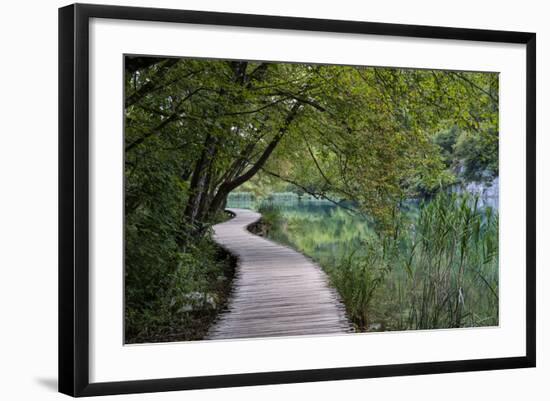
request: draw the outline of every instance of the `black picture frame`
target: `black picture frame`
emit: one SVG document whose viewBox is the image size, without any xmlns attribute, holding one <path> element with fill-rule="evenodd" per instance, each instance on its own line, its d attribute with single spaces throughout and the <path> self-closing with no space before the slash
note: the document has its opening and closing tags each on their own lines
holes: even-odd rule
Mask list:
<svg viewBox="0 0 550 401">
<path fill-rule="evenodd" d="M 535 267 L 536 205 L 535 171 L 536 71 L 536 34 L 532 33 L 347 21 L 195 11 L 79 4 L 59 8 L 59 391 L 72 396 L 83 396 L 164 391 L 351 379 L 534 367 L 536 363 Z M 150 21 L 345 33 L 525 44 L 526 48 L 526 150 L 527 154 L 526 207 L 526 351 L 524 356 L 516 357 L 354 367 L 160 379 L 94 383 L 89 383 L 89 258 L 89 131 L 89 82 L 89 22 L 91 18 Z"/>
</svg>

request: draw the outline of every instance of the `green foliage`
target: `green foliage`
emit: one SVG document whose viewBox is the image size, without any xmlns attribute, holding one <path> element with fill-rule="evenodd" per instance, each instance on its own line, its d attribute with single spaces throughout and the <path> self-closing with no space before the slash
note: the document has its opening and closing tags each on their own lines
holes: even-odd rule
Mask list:
<svg viewBox="0 0 550 401">
<path fill-rule="evenodd" d="M 446 128 L 438 132 L 434 136 L 434 141 L 441 149 L 441 155 L 446 167 L 451 168 L 457 161 L 455 155 L 455 146 L 458 138 L 461 132 L 457 125 L 453 125 L 448 128 Z"/>
<path fill-rule="evenodd" d="M 261 215 L 263 220 L 264 220 L 265 224 L 271 227 L 280 225 L 281 221 L 281 214 L 279 208 L 271 203 L 267 202 L 261 204 L 258 210 Z"/>
<path fill-rule="evenodd" d="M 229 259 L 223 259 L 218 248 L 207 239 L 194 244 L 184 252 L 173 251 L 164 253 L 158 248 L 153 248 L 151 257 L 143 260 L 127 257 L 126 279 L 125 284 L 126 292 L 125 343 L 158 342 L 192 340 L 202 339 L 206 334 L 217 313 L 223 306 L 229 290 L 228 282 L 233 262 Z M 152 238 L 147 236 L 140 241 L 140 247 L 147 240 Z M 156 262 L 162 264 L 151 264 L 153 255 Z"/>
<path fill-rule="evenodd" d="M 187 214 L 192 222 L 206 220 L 222 207 L 229 192 L 241 186 L 260 195 L 283 190 L 284 183 L 317 197 L 353 200 L 364 213 L 379 220 L 381 227 L 389 226 L 394 207 L 404 198 L 431 193 L 453 181 L 453 176 L 446 170 L 445 159 L 431 137 L 440 129 L 455 125 L 462 130 L 475 133 L 480 151 L 468 157 L 467 168 L 482 156 L 481 163 L 494 169 L 494 151 L 498 145 L 498 74 L 385 68 L 242 62 L 215 60 L 165 59 L 143 70 L 127 71 L 126 96 L 127 100 L 126 117 L 127 163 L 138 163 L 152 151 L 162 149 L 178 159 L 180 175 L 189 188 Z"/>
<path fill-rule="evenodd" d="M 336 267 L 330 270 L 330 277 L 332 282 L 339 292 L 345 305 L 349 316 L 353 323 L 360 331 L 364 331 L 371 327 L 371 315 L 373 312 L 372 307 L 376 300 L 387 276 L 391 271 L 391 267 L 387 262 L 387 258 L 384 251 L 385 249 L 381 247 L 375 242 L 366 240 L 362 245 L 366 254 L 360 258 L 356 258 L 355 251 L 342 259 Z"/>
<path fill-rule="evenodd" d="M 498 136 L 493 132 L 487 132 L 477 135 L 467 132 L 463 132 L 457 139 L 454 149 L 457 158 L 463 161 L 464 169 L 464 177 L 469 181 L 480 181 L 498 176 Z"/>
<path fill-rule="evenodd" d="M 399 239 L 396 245 L 399 249 L 397 262 L 405 267 L 409 279 L 403 282 L 400 289 L 400 302 L 406 305 L 406 318 L 402 324 L 406 328 L 420 329 L 446 327 L 483 326 L 498 324 L 498 215 L 490 208 L 482 208 L 478 206 L 478 199 L 470 195 L 447 195 L 439 194 L 433 201 L 421 206 L 419 215 L 414 225 L 413 234 Z"/>
<path fill-rule="evenodd" d="M 498 175 L 498 132 L 491 128 L 477 132 L 465 130 L 460 130 L 458 126 L 454 125 L 449 128 L 439 131 L 434 137 L 434 141 L 441 149 L 441 153 L 447 168 L 454 172 L 461 179 L 465 181 L 476 181 L 478 182 L 492 179 Z"/>
<path fill-rule="evenodd" d="M 218 310 L 223 306 L 232 269 L 232 265 L 212 242 L 208 232 L 198 236 L 194 235 L 196 228 L 187 224 L 184 219 L 184 206 L 187 196 L 187 185 L 179 176 L 179 160 L 175 155 L 160 148 L 138 149 L 126 164 L 125 237 L 125 342 L 130 343 L 201 339 L 206 333 Z"/>
</svg>

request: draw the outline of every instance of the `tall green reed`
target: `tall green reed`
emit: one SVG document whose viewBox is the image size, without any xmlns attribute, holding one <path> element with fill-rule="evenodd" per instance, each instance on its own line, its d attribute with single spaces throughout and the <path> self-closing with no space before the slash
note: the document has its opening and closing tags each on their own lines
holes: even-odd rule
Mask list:
<svg viewBox="0 0 550 401">
<path fill-rule="evenodd" d="M 481 207 L 477 198 L 468 194 L 441 194 L 431 200 L 420 205 L 418 213 L 413 213 L 407 217 L 403 214 L 394 221 L 396 235 L 371 237 L 362 244 L 362 252 L 352 252 L 336 266 L 327 270 L 335 287 L 339 290 L 351 319 L 360 331 L 375 329 L 381 330 L 428 329 L 498 325 L 498 215 L 493 209 Z"/>
</svg>

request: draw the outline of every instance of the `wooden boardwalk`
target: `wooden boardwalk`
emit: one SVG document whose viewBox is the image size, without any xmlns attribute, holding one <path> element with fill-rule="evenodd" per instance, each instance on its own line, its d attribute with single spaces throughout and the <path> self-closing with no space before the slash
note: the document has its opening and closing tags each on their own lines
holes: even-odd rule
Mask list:
<svg viewBox="0 0 550 401">
<path fill-rule="evenodd" d="M 222 313 L 210 331 L 208 339 L 221 339 L 341 333 L 351 332 L 351 328 L 345 314 L 345 309 L 335 290 L 328 285 L 328 278 L 318 265 L 297 251 L 248 232 L 247 227 L 261 219 L 261 214 L 245 209 L 227 209 L 236 215 L 231 220 L 214 226 L 214 238 L 216 242 L 236 257 L 238 262 L 233 283 L 233 292 L 226 311 Z"/>
</svg>

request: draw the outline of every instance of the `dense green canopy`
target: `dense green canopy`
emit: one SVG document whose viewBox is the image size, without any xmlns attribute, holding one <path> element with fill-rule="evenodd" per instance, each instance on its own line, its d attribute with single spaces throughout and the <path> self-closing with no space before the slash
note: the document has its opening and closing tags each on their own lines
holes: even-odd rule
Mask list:
<svg viewBox="0 0 550 401">
<path fill-rule="evenodd" d="M 135 177 L 144 169 L 150 170 L 157 163 L 160 175 L 171 174 L 175 186 L 181 186 L 188 196 L 185 214 L 190 223 L 206 221 L 224 206 L 228 193 L 261 173 L 289 182 L 317 196 L 356 201 L 361 210 L 377 217 L 384 217 L 401 198 L 449 184 L 453 179 L 448 170 L 440 147 L 433 139 L 436 132 L 449 127 L 474 133 L 478 143 L 468 144 L 496 154 L 498 139 L 498 78 L 496 74 L 405 69 L 180 59 L 152 60 L 150 66 L 141 58 L 128 58 L 126 74 L 126 158 L 128 186 L 127 209 L 132 211 L 144 200 L 140 198 L 153 175 Z M 495 157 L 485 151 L 486 158 Z"/>
</svg>

